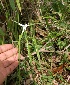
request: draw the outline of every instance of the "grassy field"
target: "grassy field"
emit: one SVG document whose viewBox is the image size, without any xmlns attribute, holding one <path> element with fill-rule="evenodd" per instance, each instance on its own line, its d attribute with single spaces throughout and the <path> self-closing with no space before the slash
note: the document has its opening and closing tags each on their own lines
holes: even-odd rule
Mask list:
<svg viewBox="0 0 70 85">
<path fill-rule="evenodd" d="M 68 0 L 29 0 L 0 0 L 0 39 L 0 44 L 10 43 L 14 44 L 15 47 L 18 47 L 19 57 L 19 65 L 11 75 L 9 75 L 5 82 L 5 85 L 70 85 L 70 1 Z M 25 59 L 26 60 L 22 61 L 20 59 L 20 54 L 22 54 Z"/>
</svg>

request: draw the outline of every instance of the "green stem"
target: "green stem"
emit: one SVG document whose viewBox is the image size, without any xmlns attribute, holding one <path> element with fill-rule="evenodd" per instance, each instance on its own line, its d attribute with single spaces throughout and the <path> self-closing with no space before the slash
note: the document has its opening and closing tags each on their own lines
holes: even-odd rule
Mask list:
<svg viewBox="0 0 70 85">
<path fill-rule="evenodd" d="M 32 60 L 32 57 L 30 51 L 29 45 L 27 37 L 27 32 L 24 33 L 27 44 L 27 48 L 29 59 L 30 64 Z"/>
<path fill-rule="evenodd" d="M 18 75 L 19 73 L 18 77 L 19 75 L 19 85 L 20 85 L 21 78 L 20 73 L 20 49 L 21 47 L 20 46 L 23 33 L 20 34 L 22 35 L 19 35 L 18 47 L 18 54 L 19 52 L 18 56 L 19 64 Z"/>
<path fill-rule="evenodd" d="M 34 42 L 35 48 L 37 55 L 39 63 L 40 65 L 40 56 L 37 44 L 36 40 L 33 36 L 33 40 Z"/>
</svg>

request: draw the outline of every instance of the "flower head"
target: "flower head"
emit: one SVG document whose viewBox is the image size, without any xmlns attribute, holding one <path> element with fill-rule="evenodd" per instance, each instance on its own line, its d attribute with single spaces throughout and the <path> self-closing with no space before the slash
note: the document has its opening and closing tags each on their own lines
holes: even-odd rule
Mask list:
<svg viewBox="0 0 70 85">
<path fill-rule="evenodd" d="M 29 25 L 26 24 L 21 27 L 23 27 L 22 34 L 24 32 Z"/>
<path fill-rule="evenodd" d="M 22 30 L 22 34 L 24 32 L 29 25 L 27 24 L 24 25 L 19 23 L 15 21 L 13 21 L 19 24 L 17 25 L 20 25 L 23 29 Z"/>
</svg>

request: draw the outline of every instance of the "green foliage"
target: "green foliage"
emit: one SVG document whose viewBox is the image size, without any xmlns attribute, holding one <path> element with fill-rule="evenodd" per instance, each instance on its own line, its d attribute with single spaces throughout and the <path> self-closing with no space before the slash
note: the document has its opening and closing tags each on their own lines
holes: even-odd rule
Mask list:
<svg viewBox="0 0 70 85">
<path fill-rule="evenodd" d="M 13 11 L 14 10 L 15 12 L 15 4 L 14 0 L 9 0 L 10 5 Z"/>
<path fill-rule="evenodd" d="M 25 60 L 21 62 L 20 60 L 20 63 L 19 68 L 17 74 L 18 77 L 16 81 L 18 85 L 18 82 L 23 84 L 22 82 L 26 81 L 31 78 L 32 85 L 50 85 L 54 79 L 55 79 L 51 73 L 47 73 L 46 70 L 52 70 L 52 62 L 52 58 L 49 57 L 56 56 L 56 58 L 59 57 L 59 60 L 61 57 L 60 63 L 67 62 L 67 53 L 64 54 L 58 53 L 55 52 L 60 51 L 66 52 L 70 51 L 70 48 L 65 49 L 70 43 L 70 4 L 68 1 L 68 0 L 32 0 L 5 0 L 4 2 L 1 0 L 0 7 L 0 12 L 1 10 L 0 16 L 1 20 L 0 21 L 0 44 L 5 43 L 12 43 L 13 40 L 14 44 L 16 42 L 18 42 L 19 54 L 21 53 L 25 58 Z M 22 27 L 19 26 L 18 23 L 22 24 L 22 25 L 27 23 L 28 24 L 29 22 L 29 27 L 27 27 L 27 29 L 23 34 L 22 31 Z M 59 79 L 64 82 L 63 75 L 61 76 L 62 75 L 58 76 Z M 59 66 L 58 61 L 56 60 L 55 63 L 53 62 L 55 65 L 55 67 Z M 5 26 L 5 32 L 2 30 L 3 26 L 4 24 Z M 70 70 L 70 69 L 68 66 L 66 69 Z M 44 48 L 41 47 L 45 46 L 44 47 Z M 17 23 L 14 22 L 16 21 Z M 47 35 L 44 34 L 46 33 Z M 19 69 L 21 68 L 22 70 Z M 4 18 L 5 16 L 5 20 Z M 45 63 L 46 61 L 46 65 Z M 43 64 L 44 62 L 44 66 Z M 20 79 L 21 77 L 21 81 Z M 45 50 L 47 51 L 44 51 Z M 51 52 L 52 51 L 54 52 Z M 56 74 L 57 76 L 57 73 Z"/>
<path fill-rule="evenodd" d="M 4 40 L 3 39 L 5 35 L 5 34 L 0 26 L 0 44 L 1 44 L 5 43 L 3 42 Z"/>
<path fill-rule="evenodd" d="M 5 34 L 0 26 L 0 36 L 4 36 Z"/>
<path fill-rule="evenodd" d="M 17 5 L 20 12 L 21 12 L 20 0 L 16 0 Z"/>
</svg>

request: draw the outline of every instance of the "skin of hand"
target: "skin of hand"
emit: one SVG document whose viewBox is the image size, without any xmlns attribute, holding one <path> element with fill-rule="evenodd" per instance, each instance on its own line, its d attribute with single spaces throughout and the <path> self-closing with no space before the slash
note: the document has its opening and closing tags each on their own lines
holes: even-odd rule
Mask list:
<svg viewBox="0 0 70 85">
<path fill-rule="evenodd" d="M 8 75 L 12 73 L 14 69 L 18 66 L 19 62 L 18 61 L 18 49 L 16 48 L 11 44 L 3 44 L 5 45 L 0 45 L 0 85 L 2 84 Z M 20 59 L 23 60 L 24 60 L 24 58 L 21 54 L 20 56 Z"/>
</svg>

